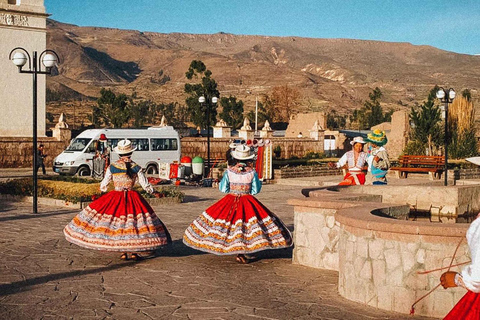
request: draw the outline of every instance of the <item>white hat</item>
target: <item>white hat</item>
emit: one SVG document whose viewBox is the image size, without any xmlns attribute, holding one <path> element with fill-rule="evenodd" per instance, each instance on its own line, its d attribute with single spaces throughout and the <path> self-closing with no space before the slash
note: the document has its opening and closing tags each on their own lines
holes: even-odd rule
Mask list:
<svg viewBox="0 0 480 320">
<path fill-rule="evenodd" d="M 114 148 L 114 152 L 118 153 L 120 155 L 127 154 L 132 152 L 136 150 L 137 148 L 132 146 L 132 142 L 129 140 L 125 139 L 118 142 L 117 146 Z"/>
<path fill-rule="evenodd" d="M 245 145 L 238 145 L 231 153 L 232 157 L 238 160 L 246 160 L 254 158 L 255 155 L 250 153 L 250 147 L 249 147 Z"/>
<path fill-rule="evenodd" d="M 366 141 L 363 140 L 363 137 L 359 136 L 355 137 L 354 137 L 352 141 L 351 140 L 350 144 L 353 145 L 357 143 L 366 144 Z"/>
</svg>

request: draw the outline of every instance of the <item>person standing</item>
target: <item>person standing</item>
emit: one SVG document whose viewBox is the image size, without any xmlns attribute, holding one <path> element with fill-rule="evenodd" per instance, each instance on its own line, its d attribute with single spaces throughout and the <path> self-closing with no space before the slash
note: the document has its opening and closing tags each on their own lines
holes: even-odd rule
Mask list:
<svg viewBox="0 0 480 320">
<path fill-rule="evenodd" d="M 365 184 L 365 179 L 366 179 L 364 171 L 366 171 L 367 159 L 367 154 L 363 152 L 363 148 L 366 143 L 362 137 L 358 136 L 353 139 L 350 143 L 353 147 L 351 151 L 346 152 L 337 163 L 331 162 L 327 165 L 332 168 L 341 168 L 347 165 L 348 171 L 344 177 L 343 181 L 338 184 L 341 185 L 361 185 Z"/>
<path fill-rule="evenodd" d="M 138 252 L 152 251 L 171 242 L 171 237 L 165 226 L 145 199 L 136 191 L 132 189 L 137 180 L 145 191 L 151 194 L 159 195 L 148 182 L 139 165 L 131 160 L 131 156 L 135 149 L 130 140 L 121 140 L 114 151 L 119 155 L 120 159 L 109 166 L 100 185 L 100 190 L 105 193 L 109 184 L 113 180 L 114 190 L 102 196 L 94 201 L 77 215 L 63 230 L 67 241 L 86 248 L 107 251 L 115 251 L 122 252 L 121 259 L 127 260 L 129 259 L 138 260 L 143 257 Z"/>
<path fill-rule="evenodd" d="M 41 166 L 43 175 L 46 175 L 46 167 L 45 169 L 44 159 L 46 158 L 46 154 L 44 149 L 44 145 L 42 144 L 40 144 L 37 149 L 37 157 L 36 170 L 38 173 L 38 170 Z"/>
<path fill-rule="evenodd" d="M 93 159 L 93 168 L 92 172 L 94 178 L 99 179 L 103 179 L 106 171 L 110 164 L 110 150 L 107 144 L 107 138 L 105 134 L 101 134 L 98 141 L 96 143 L 96 148 L 95 155 Z"/>
<path fill-rule="evenodd" d="M 219 185 L 220 192 L 228 194 L 207 209 L 196 219 L 190 225 L 186 230 L 183 237 L 183 242 L 188 246 L 198 250 L 219 255 L 231 255 L 236 254 L 236 261 L 243 264 L 248 263 L 250 259 L 249 254 L 268 249 L 286 248 L 292 245 L 292 235 L 282 221 L 253 196 L 259 192 L 262 185 L 252 165 L 252 160 L 254 156 L 247 145 L 239 145 L 231 154 L 236 163 L 228 167 Z"/>
<path fill-rule="evenodd" d="M 440 278 L 441 285 L 446 289 L 452 287 L 460 286 L 466 288 L 468 291 L 447 315 L 443 320 L 456 320 L 460 319 L 465 320 L 476 320 L 480 319 L 480 221 L 480 213 L 475 220 L 471 224 L 467 231 L 466 235 L 471 257 L 471 264 L 465 267 L 461 273 L 450 271 L 443 273 Z"/>
<path fill-rule="evenodd" d="M 371 148 L 369 148 L 368 159 L 367 157 L 368 167 L 367 180 L 369 184 L 376 185 L 387 185 L 387 180 L 386 176 L 390 167 L 390 163 L 387 151 L 384 146 L 388 141 L 387 137 L 384 131 L 377 129 L 367 135 L 367 142 L 371 143 Z"/>
</svg>

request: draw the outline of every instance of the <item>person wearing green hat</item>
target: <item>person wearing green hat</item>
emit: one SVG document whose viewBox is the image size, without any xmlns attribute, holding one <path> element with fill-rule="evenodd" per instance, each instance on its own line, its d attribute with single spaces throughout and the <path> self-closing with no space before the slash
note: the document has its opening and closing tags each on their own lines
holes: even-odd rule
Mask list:
<svg viewBox="0 0 480 320">
<path fill-rule="evenodd" d="M 385 131 L 377 129 L 367 135 L 366 141 L 370 143 L 368 150 L 369 151 L 369 155 L 367 159 L 368 167 L 367 180 L 367 184 L 378 185 L 387 185 L 387 180 L 386 175 L 390 167 L 390 163 L 387 151 L 384 146 L 388 141 Z"/>
</svg>

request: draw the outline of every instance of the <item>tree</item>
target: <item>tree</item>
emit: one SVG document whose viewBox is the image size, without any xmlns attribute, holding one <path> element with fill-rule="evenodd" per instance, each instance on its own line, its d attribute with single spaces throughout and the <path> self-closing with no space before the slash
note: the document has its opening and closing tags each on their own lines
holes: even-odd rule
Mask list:
<svg viewBox="0 0 480 320">
<path fill-rule="evenodd" d="M 186 99 L 187 109 L 191 116 L 191 119 L 195 125 L 206 129 L 207 121 L 207 110 L 210 114 L 209 124 L 216 123 L 217 107 L 218 106 L 211 103 L 211 98 L 215 97 L 219 98 L 220 94 L 217 88 L 217 84 L 213 78 L 211 78 L 212 72 L 208 70 L 203 62 L 198 60 L 193 60 L 190 65 L 188 70 L 185 75 L 190 81 L 193 77 L 197 78 L 202 75 L 201 82 L 192 84 L 188 83 L 185 84 L 184 92 L 189 95 Z M 206 100 L 203 105 L 198 102 L 199 96 L 204 96 Z"/>
<path fill-rule="evenodd" d="M 134 128 L 139 128 L 143 126 L 147 122 L 150 109 L 155 105 L 152 102 L 147 100 L 148 101 L 142 101 L 134 103 L 132 103 L 131 108 L 131 115 L 134 121 L 134 125 L 133 123 Z"/>
<path fill-rule="evenodd" d="M 220 118 L 222 119 L 235 130 L 240 127 L 243 122 L 243 113 L 244 111 L 242 99 L 237 102 L 236 97 L 230 96 L 229 98 L 223 97 L 220 99 L 220 103 L 223 109 L 220 114 Z"/>
<path fill-rule="evenodd" d="M 345 128 L 346 124 L 346 117 L 341 115 L 337 114 L 336 110 L 330 110 L 327 114 L 326 124 L 328 129 L 331 130 L 343 128 Z"/>
<path fill-rule="evenodd" d="M 271 95 L 271 99 L 274 104 L 275 118 L 276 121 L 280 121 L 287 122 L 290 120 L 290 116 L 296 112 L 299 106 L 300 92 L 295 88 L 290 87 L 286 84 L 287 85 L 274 87 Z"/>
<path fill-rule="evenodd" d="M 412 130 L 410 136 L 410 141 L 405 151 L 406 154 L 426 154 L 425 150 L 428 150 L 429 154 L 433 154 L 435 149 L 442 144 L 443 137 L 441 125 L 441 113 L 439 107 L 435 105 L 436 93 L 440 87 L 436 86 L 429 92 L 427 99 L 420 107 L 411 107 L 410 120 L 412 124 Z"/>
<path fill-rule="evenodd" d="M 130 109 L 129 107 L 131 102 L 125 94 L 121 94 L 117 95 L 109 89 L 102 88 L 100 92 L 101 96 L 97 101 L 97 106 L 93 106 L 93 115 L 94 121 L 91 121 L 97 126 L 102 123 L 109 127 L 111 125 L 115 128 L 120 128 L 127 123 L 130 118 Z"/>
<path fill-rule="evenodd" d="M 368 100 L 364 102 L 364 106 L 360 109 L 355 109 L 351 118 L 351 122 L 356 122 L 359 129 L 368 129 L 383 122 L 387 122 L 391 121 L 391 117 L 393 113 L 393 110 L 390 110 L 384 114 L 383 109 L 380 104 L 379 100 L 383 95 L 380 89 L 377 86 L 369 95 L 369 102 Z"/>
<path fill-rule="evenodd" d="M 264 102 L 258 101 L 257 112 L 257 116 L 258 124 L 257 126 L 260 130 L 260 126 L 264 124 L 267 119 L 270 122 L 274 121 L 273 120 L 272 112 L 268 111 L 266 106 L 270 105 L 269 104 L 268 100 L 268 95 L 264 95 Z M 250 121 L 250 122 L 254 123 L 256 118 L 255 114 L 255 110 L 252 110 L 248 112 L 247 117 Z"/>
<path fill-rule="evenodd" d="M 475 121 L 474 106 L 471 100 L 471 92 L 467 89 L 462 92 L 462 96 L 455 98 L 449 108 L 448 118 L 449 146 L 448 150 L 449 154 L 452 158 L 462 158 L 477 155 L 478 151 L 475 128 Z"/>
</svg>

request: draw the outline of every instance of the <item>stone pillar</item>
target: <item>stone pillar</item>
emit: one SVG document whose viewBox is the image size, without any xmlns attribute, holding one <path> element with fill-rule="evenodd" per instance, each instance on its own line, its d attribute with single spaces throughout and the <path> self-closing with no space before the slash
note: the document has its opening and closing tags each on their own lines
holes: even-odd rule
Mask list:
<svg viewBox="0 0 480 320">
<path fill-rule="evenodd" d="M 324 138 L 324 132 L 325 130 L 318 124 L 318 120 L 316 120 L 311 130 L 310 131 L 310 138 L 314 139 L 315 140 L 320 140 Z"/>
<path fill-rule="evenodd" d="M 213 128 L 213 138 L 230 138 L 231 136 L 231 127 L 227 125 L 225 121 L 222 118 L 220 121 L 216 123 L 216 124 Z"/>
<path fill-rule="evenodd" d="M 264 126 L 260 132 L 260 138 L 262 138 L 269 139 L 273 137 L 273 131 L 271 128 L 268 120 L 266 120 Z"/>
<path fill-rule="evenodd" d="M 59 120 L 55 127 L 52 131 L 52 136 L 59 141 L 69 141 L 71 138 L 71 130 L 70 130 L 68 125 L 65 121 L 65 117 L 64 113 L 61 113 Z"/>
<path fill-rule="evenodd" d="M 388 152 L 390 158 L 398 158 L 402 153 L 407 143 L 408 137 L 410 130 L 410 126 L 407 112 L 403 111 L 397 111 L 392 114 L 391 129 L 390 133 L 387 135 L 388 141 L 386 148 Z"/>
<path fill-rule="evenodd" d="M 243 125 L 239 131 L 239 138 L 246 140 L 253 140 L 254 138 L 254 130 L 251 128 L 249 119 L 247 118 L 244 119 L 244 123 Z"/>
</svg>

